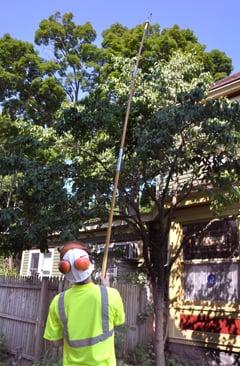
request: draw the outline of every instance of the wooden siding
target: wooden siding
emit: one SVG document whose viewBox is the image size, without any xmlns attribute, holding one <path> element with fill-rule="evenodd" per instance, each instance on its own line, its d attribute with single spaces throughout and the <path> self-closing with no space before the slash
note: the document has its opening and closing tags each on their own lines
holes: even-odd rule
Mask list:
<svg viewBox="0 0 240 366">
<path fill-rule="evenodd" d="M 232 324 L 237 324 L 240 317 L 240 308 L 239 293 L 240 279 L 239 275 L 240 267 L 240 259 L 239 255 L 234 258 L 224 258 L 185 260 L 181 254 L 174 264 L 171 271 L 170 286 L 169 290 L 170 298 L 169 339 L 170 342 L 212 347 L 224 350 L 230 350 L 234 352 L 239 352 L 240 346 L 240 336 L 237 331 L 232 332 Z M 208 204 L 200 206 L 180 208 L 177 212 L 174 223 L 172 225 L 169 242 L 171 253 L 174 254 L 181 243 L 182 237 L 182 228 L 184 224 L 205 222 L 214 218 Z M 206 332 L 206 329 L 200 330 L 192 329 L 181 326 L 181 319 L 198 319 L 199 314 L 216 322 L 223 318 L 229 323 L 229 334 L 219 332 L 213 333 Z M 207 287 L 208 275 L 212 275 L 213 273 L 218 280 L 218 288 L 216 283 L 213 287 Z M 233 212 L 235 208 L 225 210 L 223 217 Z M 199 267 L 199 273 L 193 272 Z M 237 225 L 239 229 L 239 218 Z"/>
<path fill-rule="evenodd" d="M 57 249 L 58 248 L 54 248 L 53 252 L 52 269 L 52 276 L 55 277 L 62 277 L 62 275 L 60 271 L 58 270 L 58 266 L 60 258 L 60 255 Z"/>
<path fill-rule="evenodd" d="M 20 273 L 21 276 L 27 276 L 28 274 L 28 269 L 30 257 L 30 251 L 28 250 L 26 250 L 22 252 L 21 266 Z"/>
</svg>

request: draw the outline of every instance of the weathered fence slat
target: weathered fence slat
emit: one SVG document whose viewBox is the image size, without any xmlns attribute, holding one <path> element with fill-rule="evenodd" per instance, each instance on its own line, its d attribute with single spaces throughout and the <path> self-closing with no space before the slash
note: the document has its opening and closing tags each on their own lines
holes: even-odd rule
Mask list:
<svg viewBox="0 0 240 366">
<path fill-rule="evenodd" d="M 37 321 L 30 319 L 24 318 L 17 316 L 12 315 L 8 313 L 9 314 L 4 313 L 0 313 L 0 318 L 4 318 L 12 320 L 16 320 L 16 321 L 25 323 L 34 324 L 35 326 L 36 322 Z"/>
<path fill-rule="evenodd" d="M 43 342 L 43 337 L 44 327 L 45 325 L 48 312 L 49 301 L 48 290 L 48 284 L 49 282 L 47 278 L 43 278 L 41 286 L 40 300 L 39 304 L 39 308 L 36 326 L 35 346 L 34 351 L 34 357 L 35 361 L 38 361 L 42 354 L 43 346 L 44 340 Z"/>
</svg>

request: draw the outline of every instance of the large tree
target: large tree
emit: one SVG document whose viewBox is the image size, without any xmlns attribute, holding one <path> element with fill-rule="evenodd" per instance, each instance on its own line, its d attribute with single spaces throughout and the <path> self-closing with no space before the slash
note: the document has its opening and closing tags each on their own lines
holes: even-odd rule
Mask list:
<svg viewBox="0 0 240 366">
<path fill-rule="evenodd" d="M 16 118 L 23 118 L 34 124 L 45 125 L 49 126 L 53 123 L 55 113 L 60 107 L 62 102 L 65 98 L 65 94 L 62 86 L 53 74 L 57 66 L 52 62 L 43 60 L 38 54 L 31 43 L 16 40 L 6 33 L 0 40 L 0 101 L 2 108 L 3 115 L 9 115 L 13 120 Z"/>
<path fill-rule="evenodd" d="M 114 217 L 123 219 L 142 238 L 144 258 L 151 285 L 154 304 L 154 311 L 156 323 L 155 336 L 156 366 L 165 366 L 164 352 L 167 335 L 167 325 L 169 300 L 168 293 L 170 272 L 179 252 L 175 256 L 169 250 L 169 238 L 170 228 L 179 205 L 196 190 L 207 196 L 216 208 L 219 202 L 229 205 L 239 200 L 239 176 L 240 108 L 238 103 L 224 100 L 213 100 L 207 99 L 208 88 L 211 78 L 200 63 L 196 63 L 194 55 L 177 53 L 168 62 L 164 61 L 158 63 L 146 73 L 142 70 L 138 73 L 128 129 L 123 168 L 121 173 Z M 121 122 L 124 117 L 131 77 L 132 61 L 117 57 L 113 67 L 116 72 L 110 73 L 108 78 L 76 108 L 68 108 L 62 115 L 60 132 L 66 130 L 75 136 L 79 157 L 75 163 L 78 168 L 78 174 L 73 180 L 74 193 L 80 199 L 84 197 L 89 200 L 89 208 L 95 217 L 105 219 L 111 198 L 114 168 L 117 160 L 119 139 L 121 131 Z M 155 221 L 158 225 L 159 231 L 155 234 L 151 225 L 144 221 L 144 212 L 156 211 Z"/>
<path fill-rule="evenodd" d="M 215 80 L 220 79 L 230 74 L 233 68 L 231 59 L 223 52 L 215 49 L 209 52 L 206 51 L 206 46 L 200 43 L 197 37 L 191 29 L 181 29 L 177 24 L 169 28 L 161 28 L 159 24 L 154 24 L 149 26 L 148 34 L 144 44 L 144 48 L 141 60 L 141 66 L 146 71 L 150 67 L 160 60 L 169 60 L 174 52 L 178 50 L 185 52 L 192 52 L 194 51 L 196 59 L 201 61 L 203 63 L 205 70 L 210 72 Z M 143 31 L 143 25 L 138 25 L 132 28 L 128 28 L 118 23 L 112 25 L 107 29 L 103 31 L 103 35 L 102 46 L 105 51 L 105 55 L 112 55 L 130 58 L 134 57 L 137 53 L 138 48 L 140 43 Z"/>
<path fill-rule="evenodd" d="M 96 63 L 98 52 L 96 45 L 93 44 L 96 38 L 96 33 L 91 24 L 88 22 L 82 25 L 77 25 L 73 20 L 73 13 L 65 13 L 63 16 L 58 12 L 46 19 L 42 20 L 35 34 L 35 41 L 37 45 L 51 46 L 50 48 L 53 52 L 53 59 L 57 66 L 57 75 L 64 88 L 66 93 L 72 102 L 76 102 L 81 98 L 81 94 L 89 89 L 93 72 L 92 68 Z"/>
<path fill-rule="evenodd" d="M 82 216 L 74 211 L 75 198 L 71 196 L 68 185 L 71 174 L 70 166 L 67 161 L 67 152 L 64 148 L 63 142 L 56 134 L 53 129 L 46 129 L 40 126 L 35 126 L 24 121 L 12 121 L 3 115 L 0 119 L 1 126 L 0 133 L 0 152 L 0 253 L 5 255 L 18 254 L 24 249 L 37 246 L 44 251 L 51 241 L 51 235 L 55 235 L 55 239 L 62 240 L 64 235 L 73 235 L 75 226 L 79 225 Z"/>
</svg>

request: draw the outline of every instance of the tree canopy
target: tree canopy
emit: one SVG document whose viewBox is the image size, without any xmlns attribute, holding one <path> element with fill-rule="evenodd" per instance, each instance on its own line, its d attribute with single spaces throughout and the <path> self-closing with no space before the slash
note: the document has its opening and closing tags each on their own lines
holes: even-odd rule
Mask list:
<svg viewBox="0 0 240 366">
<path fill-rule="evenodd" d="M 13 121 L 16 118 L 23 118 L 34 124 L 45 125 L 51 125 L 54 119 L 53 117 L 55 113 L 59 108 L 64 98 L 64 92 L 62 86 L 53 75 L 55 64 L 49 61 L 44 61 L 37 53 L 32 44 L 14 39 L 10 35 L 6 34 L 0 41 L 0 101 L 3 107 L 2 114 L 10 116 Z"/>
<path fill-rule="evenodd" d="M 1 117 L 0 141 L 1 139 L 0 159 L 0 252 L 7 254 L 20 252 L 25 248 L 29 248 L 34 245 L 46 248 L 49 241 L 49 237 L 56 232 L 61 233 L 68 211 L 69 204 L 68 193 L 66 187 L 66 180 L 69 176 L 68 166 L 65 161 L 67 155 L 61 152 L 62 148 L 62 143 L 52 129 L 45 129 L 40 126 L 35 126 L 23 121 L 12 121 L 5 117 Z"/>
<path fill-rule="evenodd" d="M 141 62 L 142 68 L 146 71 L 157 62 L 160 60 L 164 60 L 168 61 L 176 50 L 180 50 L 183 52 L 194 52 L 196 55 L 196 60 L 202 62 L 206 71 L 210 71 L 215 81 L 229 75 L 232 70 L 232 60 L 223 52 L 216 49 L 206 53 L 206 46 L 200 43 L 197 37 L 191 29 L 182 29 L 177 25 L 175 25 L 170 28 L 161 28 L 159 24 L 154 24 L 149 27 L 148 35 L 145 41 Z M 118 23 L 116 23 L 103 32 L 103 36 L 102 47 L 111 55 L 132 58 L 137 54 L 143 31 L 143 24 L 130 29 Z"/>
<path fill-rule="evenodd" d="M 88 22 L 82 25 L 76 25 L 73 20 L 73 13 L 65 13 L 63 16 L 58 12 L 46 19 L 42 20 L 35 34 L 35 41 L 37 45 L 51 46 L 53 50 L 54 58 L 56 64 L 57 74 L 58 78 L 66 93 L 72 102 L 77 102 L 80 98 L 81 94 L 80 93 L 88 90 L 90 81 L 92 76 L 92 69 L 96 63 L 98 54 L 96 45 L 93 44 L 96 38 L 96 32 L 90 23 Z"/>
<path fill-rule="evenodd" d="M 240 106 L 238 102 L 231 102 L 224 99 L 207 99 L 209 86 L 212 82 L 211 74 L 204 72 L 204 65 L 196 61 L 195 54 L 183 54 L 179 51 L 168 60 L 159 62 L 147 71 L 140 70 L 137 76 L 136 85 L 129 122 L 123 167 L 120 178 L 114 216 L 128 223 L 129 227 L 142 238 L 144 258 L 152 288 L 156 321 L 155 340 L 157 365 L 165 365 L 164 348 L 167 330 L 168 294 L 169 278 L 172 266 L 178 257 L 180 250 L 175 254 L 169 252 L 169 234 L 176 210 L 194 193 L 207 199 L 216 216 L 220 210 L 239 202 L 240 194 L 239 186 L 240 170 L 239 148 L 240 138 Z M 78 176 L 74 179 L 75 193 L 80 199 L 83 195 L 90 202 L 91 211 L 104 220 L 110 206 L 114 168 L 118 158 L 118 143 L 121 131 L 121 122 L 124 117 L 128 96 L 133 60 L 118 57 L 113 64 L 111 74 L 76 108 L 66 109 L 60 120 L 61 132 L 65 131 L 74 135 L 76 145 L 82 153 L 78 163 Z M 145 219 L 145 214 L 155 212 L 154 221 L 158 228 L 155 237 L 152 223 Z"/>
<path fill-rule="evenodd" d="M 35 41 L 42 51 L 46 46 L 51 53 L 50 59 L 43 59 L 31 43 L 17 40 L 6 34 L 0 40 L 0 99 L 2 106 L 1 131 L 3 142 L 1 155 L 3 169 L 2 176 L 4 184 L 8 184 L 11 200 L 16 188 L 24 196 L 17 198 L 21 204 L 27 199 L 24 195 L 24 189 L 20 190 L 21 184 L 27 184 L 30 191 L 34 191 L 36 179 L 40 185 L 41 204 L 51 205 L 44 193 L 45 189 L 40 183 L 39 175 L 46 175 L 48 187 L 54 187 L 53 175 L 47 173 L 49 169 L 60 169 L 61 174 L 57 176 L 56 188 L 59 183 L 65 196 L 66 212 L 72 213 L 66 222 L 75 222 L 73 217 L 77 217 L 80 226 L 81 221 L 77 212 L 81 212 L 84 220 L 94 217 L 102 218 L 108 207 L 111 195 L 111 181 L 117 154 L 122 121 L 124 117 L 131 72 L 143 30 L 143 24 L 130 29 L 120 24 L 114 24 L 103 32 L 101 47 L 94 45 L 97 33 L 89 22 L 82 25 L 76 24 L 72 13 L 61 14 L 57 13 L 41 21 L 35 35 Z M 173 105 L 182 103 L 188 90 L 188 86 L 200 85 L 201 75 L 205 78 L 202 82 L 210 80 L 207 71 L 214 77 L 227 75 L 231 70 L 231 60 L 219 50 L 207 51 L 190 29 L 182 29 L 176 25 L 168 29 L 162 29 L 158 23 L 150 26 L 144 46 L 128 129 L 124 168 L 121 179 L 123 185 L 131 194 L 131 200 L 135 200 L 137 194 L 141 208 L 153 205 L 147 197 L 142 170 L 144 158 L 139 141 L 145 141 L 146 155 L 149 159 L 155 152 L 159 154 L 158 143 L 168 148 L 175 139 L 157 120 L 163 114 L 173 113 Z M 146 164 L 146 179 L 154 184 L 156 174 L 165 174 L 166 164 L 162 155 L 159 161 L 155 158 Z M 178 50 L 181 54 L 190 52 L 192 67 L 184 69 L 182 64 L 177 64 Z M 21 223 L 28 213 L 27 206 L 32 207 L 30 200 L 22 209 Z M 58 205 L 58 194 L 52 197 L 52 204 Z M 128 199 L 120 189 L 121 203 Z M 19 134 L 25 136 L 19 148 Z M 182 171 L 187 167 L 183 164 L 185 157 L 182 151 Z M 49 160 L 40 160 L 49 151 Z M 137 175 L 133 177 L 131 171 L 135 165 Z M 125 178 L 133 179 L 132 183 L 124 183 Z M 12 167 L 12 172 L 4 171 L 6 166 Z M 76 226 L 69 224 L 73 232 L 77 232 Z M 201 65 L 201 72 L 195 70 L 196 65 Z M 138 189 L 130 187 L 133 183 L 138 185 Z M 61 149 L 57 137 L 61 135 Z M 7 209 L 5 200 L 1 209 Z M 184 70 L 177 76 L 178 68 Z M 176 128 L 174 120 L 171 132 Z M 53 145 L 49 147 L 49 135 Z M 55 158 L 51 160 L 50 150 Z M 17 218 L 13 215 L 13 222 Z"/>
<path fill-rule="evenodd" d="M 118 23 L 114 24 L 104 31 L 102 35 L 102 43 L 99 48 L 95 43 L 97 34 L 90 22 L 80 25 L 76 24 L 72 13 L 61 14 L 58 12 L 41 21 L 35 35 L 35 42 L 41 52 L 47 48 L 48 58 L 41 57 L 33 44 L 15 39 L 8 34 L 4 35 L 0 40 L 0 100 L 3 114 L 9 115 L 11 119 L 22 118 L 34 124 L 50 126 L 54 123 L 56 113 L 64 100 L 69 100 L 75 103 L 79 101 L 96 87 L 100 77 L 104 78 L 111 72 L 112 56 L 131 58 L 136 55 L 143 31 L 143 25 L 138 25 L 132 28 L 128 28 Z M 192 30 L 188 29 L 182 29 L 176 25 L 170 28 L 162 29 L 158 23 L 149 26 L 148 36 L 145 41 L 141 62 L 141 67 L 145 72 L 160 60 L 168 61 L 173 53 L 177 50 L 188 52 L 194 51 L 196 60 L 202 62 L 206 71 L 210 72 L 215 80 L 228 76 L 232 69 L 231 59 L 223 52 L 219 50 L 206 51 L 205 46 L 200 43 Z"/>
</svg>

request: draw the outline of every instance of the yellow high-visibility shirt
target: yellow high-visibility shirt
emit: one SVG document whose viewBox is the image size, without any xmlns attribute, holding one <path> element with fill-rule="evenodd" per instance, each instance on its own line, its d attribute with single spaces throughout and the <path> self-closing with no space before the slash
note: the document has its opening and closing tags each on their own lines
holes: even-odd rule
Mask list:
<svg viewBox="0 0 240 366">
<path fill-rule="evenodd" d="M 76 285 L 64 292 L 64 311 L 66 315 L 69 340 L 77 342 L 83 340 L 97 338 L 103 333 L 102 314 L 102 302 L 100 286 L 91 283 L 82 285 Z M 70 346 L 64 334 L 64 326 L 62 322 L 62 317 L 59 313 L 59 294 L 54 297 L 51 303 L 44 335 L 44 338 L 50 341 L 55 341 L 64 339 L 63 358 L 63 366 L 116 366 L 116 360 L 114 346 L 114 333 L 104 340 L 97 341 L 97 344 L 77 347 Z M 107 288 L 108 302 L 108 322 L 109 330 L 124 323 L 125 317 L 123 305 L 121 297 L 118 291 L 112 288 Z"/>
</svg>

